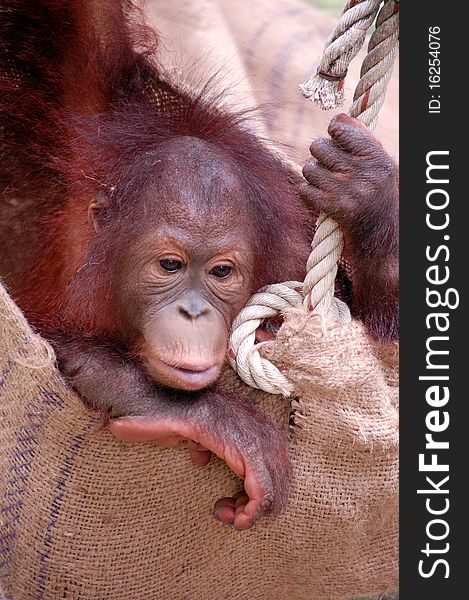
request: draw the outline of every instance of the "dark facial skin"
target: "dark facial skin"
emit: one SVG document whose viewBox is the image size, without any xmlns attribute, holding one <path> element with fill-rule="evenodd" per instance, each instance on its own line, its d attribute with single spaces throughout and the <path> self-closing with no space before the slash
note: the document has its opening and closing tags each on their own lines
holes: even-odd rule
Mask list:
<svg viewBox="0 0 469 600">
<path fill-rule="evenodd" d="M 215 504 L 214 517 L 240 530 L 248 529 L 263 515 L 280 513 L 286 505 L 292 472 L 286 448 L 286 432 L 261 413 L 248 398 L 228 393 L 216 385 L 225 358 L 231 321 L 260 284 L 253 273 L 255 254 L 253 243 L 263 222 L 254 229 L 245 202 L 246 184 L 241 184 L 232 165 L 219 148 L 188 136 L 167 144 L 165 164 L 156 173 L 148 172 L 148 184 L 127 217 L 119 215 L 109 198 L 94 197 L 83 213 L 89 217 L 89 234 L 99 246 L 116 244 L 108 262 L 113 263 L 113 281 L 104 287 L 117 316 L 110 336 L 77 327 L 36 326 L 53 343 L 62 372 L 87 405 L 101 412 L 112 433 L 121 440 L 148 442 L 166 446 L 186 444 L 195 465 L 207 465 L 213 452 L 244 480 L 244 490 L 234 498 L 223 498 Z M 331 122 L 330 139 L 315 140 L 310 147 L 314 159 L 305 166 L 302 196 L 313 212 L 325 210 L 337 220 L 345 233 L 347 257 L 353 268 L 351 303 L 352 312 L 364 322 L 372 336 L 380 340 L 396 339 L 398 318 L 397 176 L 395 166 L 372 135 L 354 120 L 342 114 Z M 75 233 L 58 264 L 64 264 L 72 256 L 83 217 L 79 213 L 73 226 L 65 211 L 67 230 Z M 116 238 L 99 238 L 112 219 L 117 225 Z M 28 288 L 24 297 L 31 318 L 38 313 Z M 77 284 L 87 294 L 86 269 Z M 92 298 L 96 311 L 106 316 L 97 299 Z M 260 254 L 265 263 L 270 259 L 267 248 Z M 82 307 L 77 302 L 73 313 L 80 317 Z M 51 287 L 60 293 L 61 277 Z M 15 290 L 15 280 L 9 280 L 10 289 Z"/>
<path fill-rule="evenodd" d="M 61 368 L 88 405 L 103 412 L 115 436 L 127 439 L 150 441 L 167 446 L 183 443 L 188 446 L 194 463 L 201 466 L 209 462 L 212 451 L 244 479 L 245 491 L 235 499 L 222 499 L 215 507 L 215 517 L 239 529 L 249 529 L 261 515 L 281 513 L 288 496 L 290 469 L 284 432 L 244 398 L 228 394 L 214 386 L 225 362 L 230 324 L 254 291 L 252 235 L 248 222 L 239 218 L 244 191 L 226 162 L 199 140 L 185 139 L 168 148 L 168 159 L 155 184 L 146 189 L 142 202 L 147 208 L 144 226 L 120 249 L 112 289 L 113 301 L 125 326 L 120 337 L 124 354 L 117 352 L 112 346 L 77 337 L 56 335 L 54 340 Z M 100 231 L 100 208 L 95 206 L 91 208 L 93 227 Z M 189 175 L 182 181 L 173 178 L 183 168 Z M 160 195 L 172 199 L 162 205 Z M 106 202 L 101 210 L 110 210 Z"/>
<path fill-rule="evenodd" d="M 142 359 L 146 371 L 152 380 L 173 388 L 192 391 L 207 387 L 218 378 L 226 356 L 228 332 L 233 318 L 248 299 L 251 286 L 249 248 L 241 230 L 214 234 L 210 222 L 194 215 L 187 225 L 161 224 L 154 234 L 141 239 L 137 247 L 132 248 L 124 264 L 132 265 L 119 280 L 119 286 L 115 292 L 135 333 L 132 341 Z"/>
<path fill-rule="evenodd" d="M 352 281 L 343 286 L 352 310 L 378 341 L 397 338 L 398 304 L 397 259 L 397 180 L 395 166 L 371 134 L 345 115 L 332 120 L 329 140 L 316 140 L 310 148 L 314 159 L 306 167 L 302 195 L 310 215 L 298 198 L 299 178 L 264 148 L 243 119 L 210 100 L 209 90 L 196 96 L 159 73 L 155 62 L 147 59 L 158 46 L 151 32 L 134 25 L 138 18 L 127 1 L 82 0 L 27 2 L 23 0 L 3 0 L 0 63 L 2 158 L 0 211 L 7 210 L 0 236 L 0 272 L 15 300 L 38 332 L 52 342 L 63 374 L 87 405 L 101 412 L 112 433 L 120 439 L 165 445 L 186 444 L 196 465 L 208 464 L 212 451 L 244 480 L 244 490 L 234 498 L 224 498 L 215 505 L 214 517 L 240 530 L 249 529 L 261 515 L 280 513 L 286 505 L 291 477 L 285 433 L 246 398 L 225 392 L 216 382 L 226 352 L 230 323 L 252 293 L 264 284 L 303 277 L 312 222 L 320 209 L 332 215 L 344 230 L 347 257 L 353 268 Z"/>
<path fill-rule="evenodd" d="M 223 498 L 215 504 L 214 517 L 240 530 L 250 529 L 261 515 L 281 513 L 287 502 L 291 472 L 286 446 L 286 434 L 247 399 L 218 388 L 216 381 L 224 361 L 231 322 L 258 285 L 253 275 L 252 241 L 256 234 L 243 206 L 245 190 L 221 152 L 198 140 L 186 137 L 167 149 L 167 163 L 156 179 L 149 172 L 149 182 L 131 219 L 121 219 L 123 229 L 130 220 L 132 231 L 120 233 L 123 243 L 116 247 L 114 278 L 109 292 L 120 323 L 111 339 L 66 330 L 41 330 L 53 342 L 62 371 L 87 405 L 103 413 L 112 433 L 121 440 L 148 442 L 166 446 L 186 444 L 195 465 L 207 465 L 213 452 L 244 480 L 244 490 L 234 498 Z M 303 197 L 314 211 L 325 210 L 341 224 L 345 235 L 347 256 L 354 269 L 350 307 L 377 339 L 396 339 L 398 318 L 397 245 L 397 178 L 394 164 L 371 134 L 353 119 L 343 115 L 331 121 L 331 139 L 314 141 L 310 149 L 316 160 L 306 164 Z M 88 211 L 92 234 L 98 237 L 105 225 L 100 215 L 113 210 L 112 202 L 94 199 Z"/>
<path fill-rule="evenodd" d="M 121 259 L 114 289 L 115 301 L 124 315 L 128 333 L 126 342 L 136 350 L 149 377 L 160 384 L 176 389 L 193 391 L 205 388 L 216 381 L 224 364 L 229 330 L 233 319 L 249 298 L 253 285 L 253 271 L 252 252 L 248 232 L 237 219 L 236 199 L 243 193 L 236 179 L 199 140 L 189 139 L 179 142 L 177 149 L 168 148 L 169 159 L 161 177 L 170 181 L 170 172 L 180 166 L 180 160 L 173 160 L 171 152 L 184 153 L 191 173 L 190 178 L 178 183 L 177 190 L 171 183 L 167 192 L 175 198 L 168 207 L 159 210 L 158 214 L 140 234 Z M 145 192 L 150 206 L 155 203 L 154 191 L 150 189 Z"/>
<path fill-rule="evenodd" d="M 357 121 L 345 115 L 340 115 L 331 121 L 329 132 L 332 138 L 315 140 L 311 145 L 311 153 L 317 160 L 311 161 L 303 168 L 306 181 L 302 189 L 303 196 L 315 211 L 323 210 L 332 215 L 342 226 L 346 242 L 346 255 L 354 271 L 353 290 L 349 299 L 353 313 L 364 321 L 370 333 L 379 340 L 397 339 L 398 315 L 398 179 L 395 165 L 372 134 Z M 116 420 L 111 425 L 111 429 L 120 439 L 170 445 L 186 440 L 195 464 L 205 465 L 210 459 L 210 449 L 222 457 L 235 471 L 245 477 L 245 491 L 233 498 L 224 498 L 216 504 L 214 515 L 222 522 L 240 529 L 249 528 L 261 514 L 278 509 L 277 499 L 283 504 L 288 485 L 289 466 L 282 445 L 273 434 L 271 441 L 276 449 L 263 455 L 273 457 L 273 467 L 266 470 L 271 474 L 265 479 L 261 476 L 249 477 L 250 466 L 235 445 L 221 455 L 219 446 L 193 429 L 188 433 L 152 419 L 138 420 L 125 418 Z M 272 488 L 264 482 L 272 475 L 278 478 Z M 270 492 L 264 493 L 269 489 L 273 491 L 273 506 Z M 264 432 L 273 430 L 266 426 Z M 264 465 L 272 464 L 267 460 Z"/>
</svg>

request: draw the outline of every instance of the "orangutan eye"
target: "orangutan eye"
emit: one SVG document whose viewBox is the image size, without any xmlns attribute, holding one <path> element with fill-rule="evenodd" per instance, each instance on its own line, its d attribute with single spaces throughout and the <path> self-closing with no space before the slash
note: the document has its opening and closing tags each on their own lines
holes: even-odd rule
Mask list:
<svg viewBox="0 0 469 600">
<path fill-rule="evenodd" d="M 163 259 L 159 261 L 160 265 L 165 271 L 170 272 L 175 272 L 181 269 L 183 266 L 182 262 L 174 259 Z"/>
<path fill-rule="evenodd" d="M 228 265 L 219 265 L 215 267 L 208 273 L 218 278 L 222 279 L 228 277 L 232 271 L 232 267 Z"/>
</svg>

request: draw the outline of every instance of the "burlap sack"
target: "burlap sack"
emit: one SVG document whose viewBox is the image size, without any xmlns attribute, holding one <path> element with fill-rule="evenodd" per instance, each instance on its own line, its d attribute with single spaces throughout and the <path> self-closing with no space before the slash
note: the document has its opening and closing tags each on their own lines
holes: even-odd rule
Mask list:
<svg viewBox="0 0 469 600">
<path fill-rule="evenodd" d="M 267 356 L 284 366 L 291 376 L 300 379 L 290 446 L 294 464 L 294 486 L 287 513 L 275 519 L 263 519 L 251 531 L 238 533 L 216 522 L 210 514 L 215 500 L 240 489 L 240 483 L 221 461 L 213 459 L 207 469 L 195 468 L 184 451 L 118 442 L 65 386 L 54 366 L 50 349 L 30 328 L 2 287 L 0 294 L 0 578 L 6 599 L 155 600 L 244 600 L 322 600 L 383 591 L 397 585 L 397 502 L 398 474 L 397 351 L 395 346 L 380 347 L 370 342 L 358 323 L 325 331 L 319 319 L 292 311 L 275 344 L 268 346 Z M 231 371 L 225 374 L 225 385 L 248 392 L 278 419 L 287 422 L 289 402 L 245 387 Z"/>
</svg>

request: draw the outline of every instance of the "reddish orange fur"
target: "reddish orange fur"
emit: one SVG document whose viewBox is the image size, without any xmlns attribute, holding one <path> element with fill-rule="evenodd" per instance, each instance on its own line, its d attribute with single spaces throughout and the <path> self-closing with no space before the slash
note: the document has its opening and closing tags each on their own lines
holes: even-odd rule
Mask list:
<svg viewBox="0 0 469 600">
<path fill-rule="evenodd" d="M 138 199 L 148 182 L 148 154 L 163 152 L 163 143 L 182 135 L 196 136 L 213 144 L 237 167 L 249 191 L 248 220 L 258 224 L 256 239 L 256 286 L 302 275 L 308 247 L 307 215 L 297 194 L 298 179 L 266 151 L 245 125 L 246 115 L 229 113 L 209 97 L 209 90 L 195 97 L 176 84 L 160 81 L 154 58 L 156 39 L 143 25 L 130 0 L 102 2 L 95 0 L 5 0 L 1 7 L 0 35 L 9 54 L 2 53 L 0 72 L 11 73 L 2 79 L 1 123 L 8 133 L 3 149 L 9 159 L 1 181 L 6 198 L 34 198 L 34 211 L 26 215 L 23 235 L 31 237 L 25 270 L 6 280 L 12 293 L 33 324 L 44 330 L 59 326 L 113 338 L 125 324 L 119 323 L 109 297 L 113 264 L 112 255 L 132 232 L 124 225 L 130 214 L 136 221 L 140 212 Z M 110 219 L 97 236 L 88 218 L 88 207 L 98 193 L 104 191 L 110 199 Z M 153 104 L 149 91 L 149 80 L 166 98 L 163 112 Z M 15 72 L 11 72 L 10 56 L 15 57 Z"/>
</svg>

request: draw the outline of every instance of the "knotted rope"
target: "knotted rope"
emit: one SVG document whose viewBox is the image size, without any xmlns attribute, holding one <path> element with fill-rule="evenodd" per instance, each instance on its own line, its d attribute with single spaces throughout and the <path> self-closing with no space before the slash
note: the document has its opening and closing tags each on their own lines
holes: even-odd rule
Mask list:
<svg viewBox="0 0 469 600">
<path fill-rule="evenodd" d="M 263 344 L 255 344 L 255 332 L 264 319 L 279 315 L 287 308 L 299 305 L 304 297 L 298 290 L 302 290 L 302 283 L 293 281 L 280 284 L 267 285 L 252 297 L 238 315 L 233 323 L 230 341 L 230 357 L 231 365 L 238 373 L 245 383 L 253 387 L 275 394 L 280 393 L 288 397 L 293 391 L 293 383 L 288 380 L 272 362 L 260 356 L 259 349 Z"/>
<path fill-rule="evenodd" d="M 274 364 L 259 355 L 260 344 L 255 345 L 255 332 L 264 319 L 279 315 L 289 306 L 300 306 L 325 318 L 344 323 L 350 322 L 351 318 L 348 307 L 334 296 L 334 284 L 337 273 L 337 264 L 343 250 L 343 235 L 337 223 L 325 214 L 320 214 L 312 246 L 312 251 L 307 262 L 307 274 L 303 284 L 292 282 L 267 286 L 254 295 L 233 323 L 230 344 L 231 365 L 248 385 L 268 392 L 290 396 L 295 386 Z M 370 39 L 367 54 L 361 68 L 360 79 L 356 88 L 349 114 L 374 129 L 392 71 L 392 66 L 397 54 L 399 33 L 399 2 L 395 0 L 385 0 L 377 17 L 381 0 L 349 0 L 333 33 L 327 41 L 322 59 L 316 75 L 308 79 L 300 88 L 305 96 L 320 104 L 325 109 L 333 108 L 343 103 L 343 83 L 349 65 L 364 43 L 366 32 L 376 18 L 376 29 Z M 303 288 L 303 294 L 297 293 L 298 286 Z"/>
</svg>

